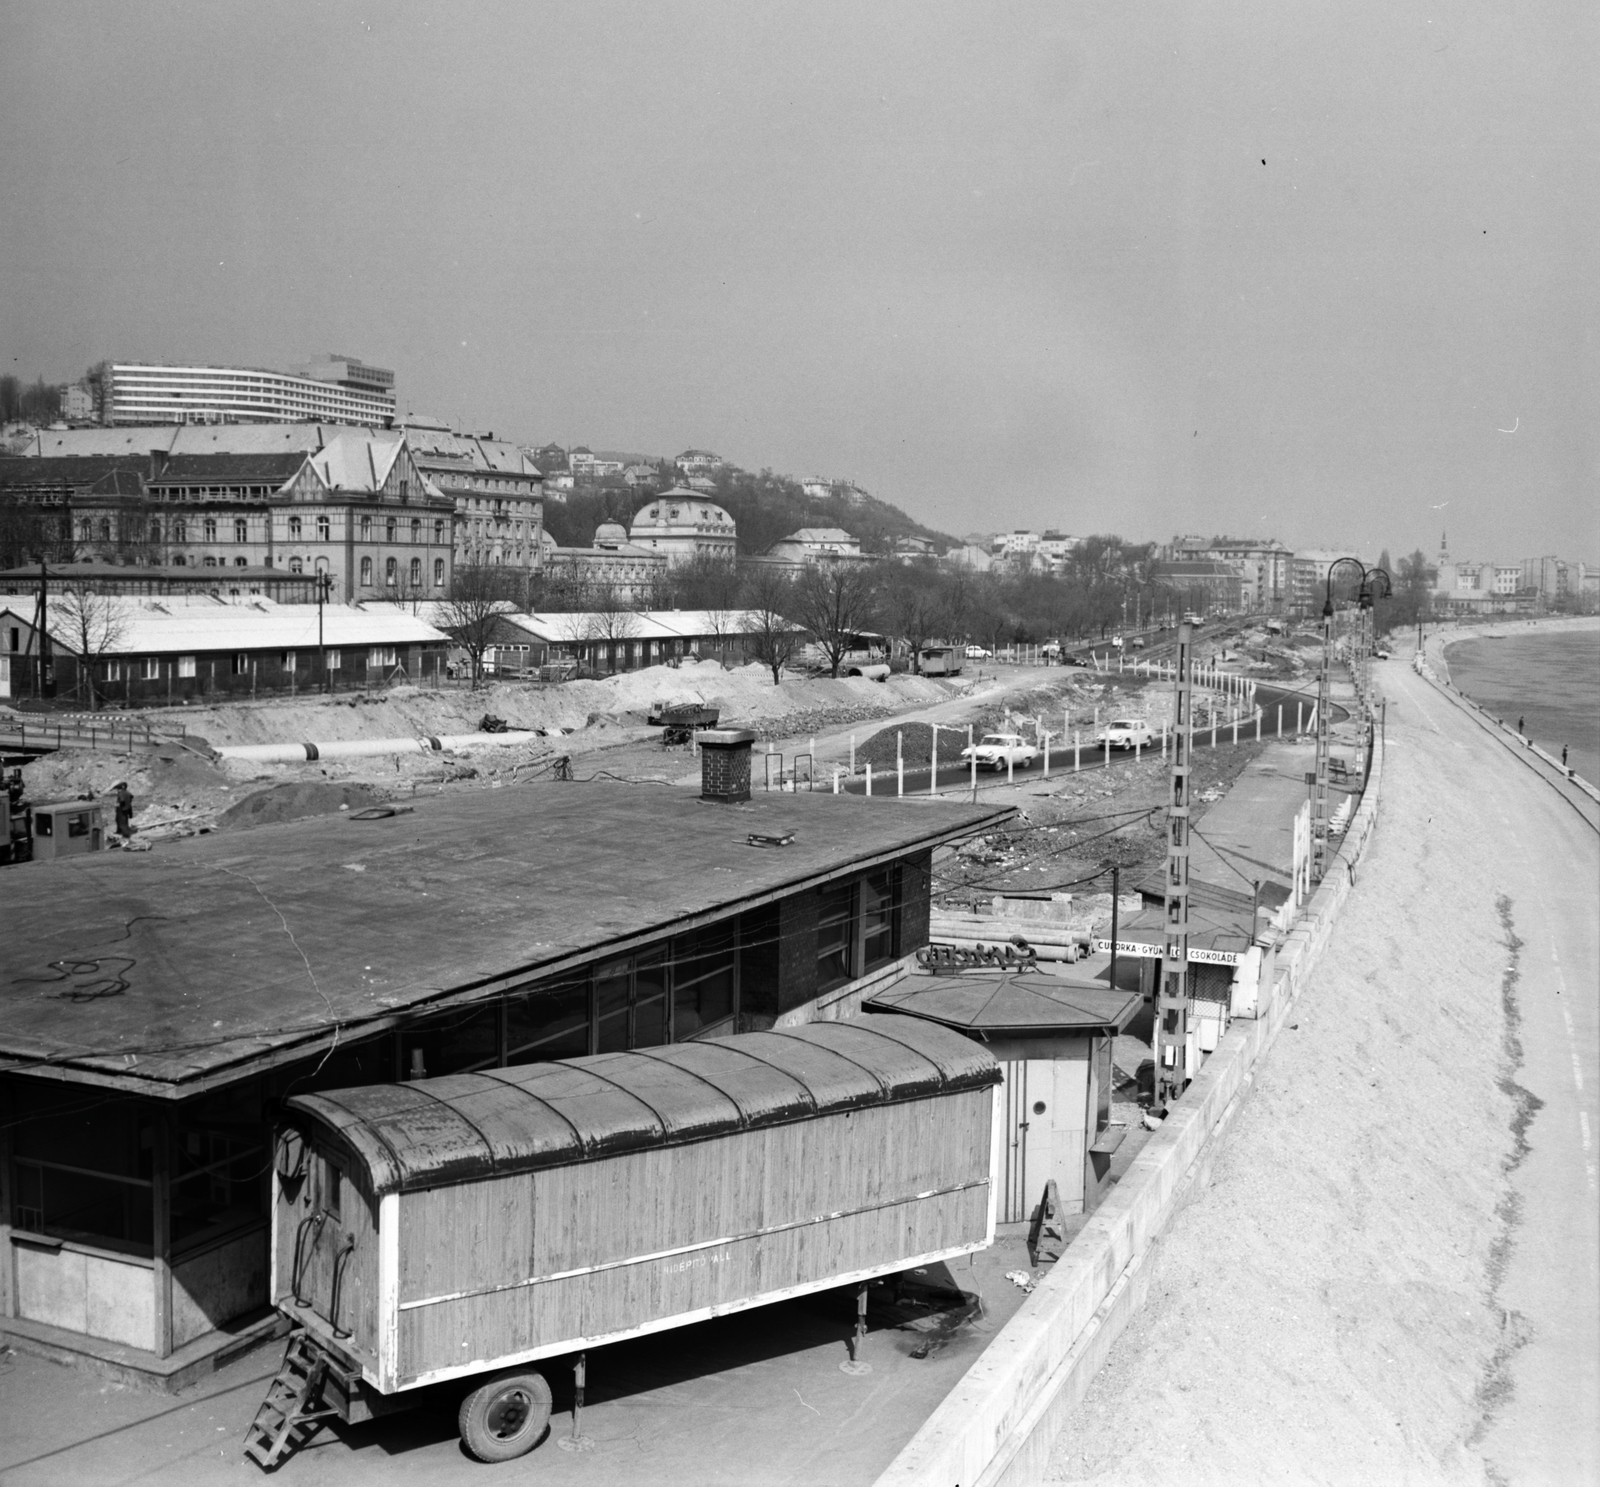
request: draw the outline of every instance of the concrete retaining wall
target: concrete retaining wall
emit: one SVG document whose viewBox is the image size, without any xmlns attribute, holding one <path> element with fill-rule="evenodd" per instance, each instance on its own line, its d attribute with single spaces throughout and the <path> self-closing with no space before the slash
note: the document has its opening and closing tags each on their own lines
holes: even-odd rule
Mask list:
<svg viewBox="0 0 1600 1487">
<path fill-rule="evenodd" d="M 1207 1181 L 1221 1140 L 1248 1094 L 1254 1071 L 1308 981 L 1357 874 L 1358 866 L 1375 825 L 1384 751 L 1379 739 L 1374 746 L 1366 792 L 1327 873 L 1277 952 L 1273 974 L 1255 1019 L 1236 1019 L 1194 1081 L 1066 1252 L 878 1481 L 878 1487 L 993 1487 L 1040 1481 L 1068 1410 L 1081 1399 L 1114 1341 L 1147 1294 L 1150 1256 L 1172 1217 Z"/>
</svg>

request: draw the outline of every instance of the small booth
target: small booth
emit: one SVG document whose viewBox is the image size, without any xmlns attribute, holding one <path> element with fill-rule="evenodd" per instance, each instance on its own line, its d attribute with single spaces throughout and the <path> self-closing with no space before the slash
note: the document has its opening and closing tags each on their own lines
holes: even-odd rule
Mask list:
<svg viewBox="0 0 1600 1487">
<path fill-rule="evenodd" d="M 106 844 L 102 807 L 98 802 L 78 800 L 32 806 L 33 861 L 49 861 L 64 857 L 100 852 Z"/>
<path fill-rule="evenodd" d="M 1139 1014 L 1142 999 L 1136 992 L 1108 989 L 1104 984 L 1029 971 L 914 975 L 864 1002 L 866 1012 L 899 1014 L 939 1023 L 984 1044 L 1001 1065 L 1003 1087 L 998 1222 L 1028 1223 L 1038 1214 L 1048 1181 L 1054 1180 L 1062 1214 L 1084 1213 L 1108 1179 L 1112 1157 L 1127 1130 L 1111 1121 L 1112 1042 Z"/>
</svg>

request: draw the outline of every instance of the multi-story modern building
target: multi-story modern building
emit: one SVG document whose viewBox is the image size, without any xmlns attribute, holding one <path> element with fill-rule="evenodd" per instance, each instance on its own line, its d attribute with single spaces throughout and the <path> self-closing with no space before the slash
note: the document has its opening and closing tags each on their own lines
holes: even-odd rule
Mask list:
<svg viewBox="0 0 1600 1487">
<path fill-rule="evenodd" d="M 395 420 L 394 373 L 347 357 L 330 356 L 313 361 L 292 374 L 257 368 L 131 363 L 110 363 L 101 410 L 101 422 L 111 425 L 326 422 L 388 428 Z"/>
<path fill-rule="evenodd" d="M 543 476 L 531 456 L 514 443 L 495 439 L 493 434 L 456 434 L 443 425 L 428 420 L 407 419 L 403 426 L 408 446 L 423 475 L 455 502 L 455 562 L 462 566 L 510 566 L 531 573 L 539 567 L 543 546 Z"/>
</svg>

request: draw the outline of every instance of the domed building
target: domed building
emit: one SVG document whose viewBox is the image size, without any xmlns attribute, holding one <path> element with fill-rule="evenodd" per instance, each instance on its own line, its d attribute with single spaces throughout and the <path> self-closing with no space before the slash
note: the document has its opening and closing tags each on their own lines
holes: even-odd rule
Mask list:
<svg viewBox="0 0 1600 1487">
<path fill-rule="evenodd" d="M 703 552 L 733 562 L 737 549 L 736 524 L 725 510 L 692 490 L 677 486 L 660 496 L 635 514 L 629 540 L 637 547 L 660 553 L 670 566 L 681 565 Z"/>
</svg>

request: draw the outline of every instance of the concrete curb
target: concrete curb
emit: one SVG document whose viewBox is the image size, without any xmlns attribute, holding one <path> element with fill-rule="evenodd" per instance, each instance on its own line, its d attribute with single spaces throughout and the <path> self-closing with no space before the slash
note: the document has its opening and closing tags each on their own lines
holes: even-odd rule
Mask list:
<svg viewBox="0 0 1600 1487">
<path fill-rule="evenodd" d="M 1236 1019 L 1196 1079 L 1059 1261 L 881 1476 L 877 1487 L 1007 1487 L 1040 1481 L 1067 1411 L 1082 1398 L 1113 1344 L 1148 1292 L 1150 1255 L 1175 1213 L 1208 1183 L 1220 1142 L 1249 1093 L 1255 1065 L 1263 1057 L 1316 966 L 1376 823 L 1384 745 L 1376 738 L 1366 792 L 1323 881 L 1277 952 L 1271 991 L 1254 1020 Z"/>
</svg>

